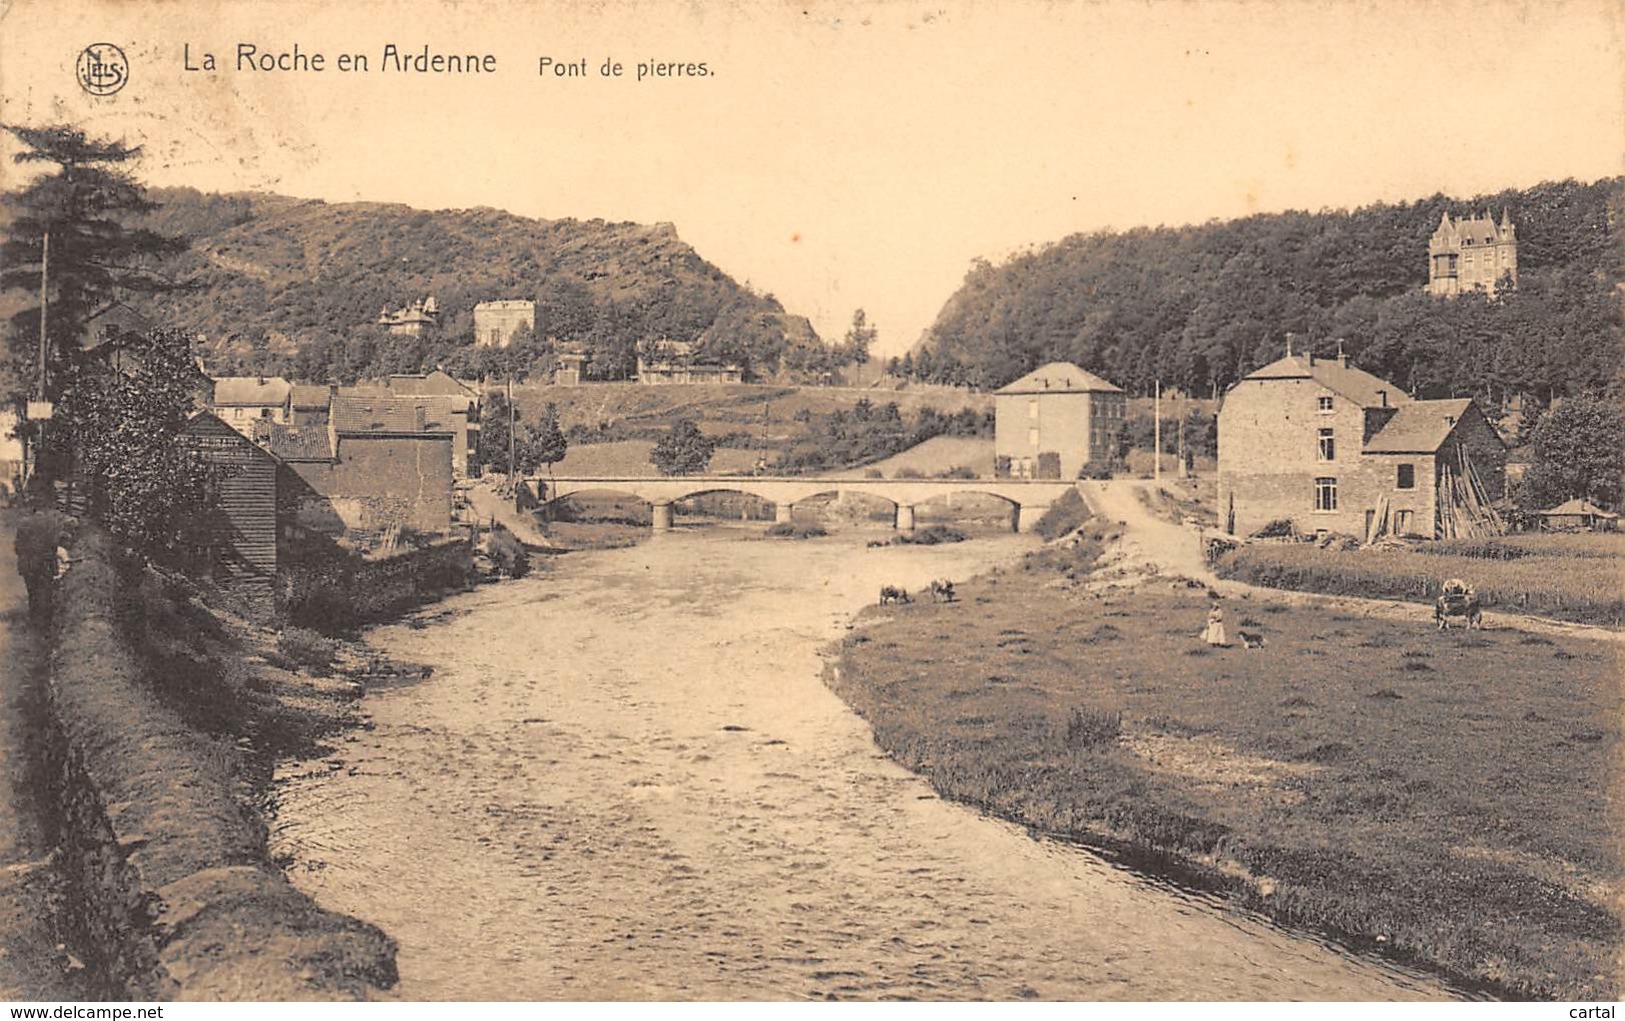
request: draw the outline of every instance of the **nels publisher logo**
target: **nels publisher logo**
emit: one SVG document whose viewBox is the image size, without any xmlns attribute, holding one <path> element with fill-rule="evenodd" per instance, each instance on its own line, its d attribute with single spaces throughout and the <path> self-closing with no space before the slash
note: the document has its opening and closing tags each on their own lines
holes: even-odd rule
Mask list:
<svg viewBox="0 0 1625 1021">
<path fill-rule="evenodd" d="M 76 76 L 79 83 L 86 92 L 96 96 L 109 96 L 121 90 L 129 79 L 129 67 L 127 59 L 121 48 L 111 43 L 95 43 L 85 48 L 79 56 L 76 65 Z"/>
</svg>

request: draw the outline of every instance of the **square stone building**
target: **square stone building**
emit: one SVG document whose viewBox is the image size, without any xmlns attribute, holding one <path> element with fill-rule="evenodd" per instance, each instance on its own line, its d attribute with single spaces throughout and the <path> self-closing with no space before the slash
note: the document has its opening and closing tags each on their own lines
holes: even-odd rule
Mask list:
<svg viewBox="0 0 1625 1021">
<path fill-rule="evenodd" d="M 1242 379 L 1227 391 L 1218 419 L 1218 494 L 1222 528 L 1232 535 L 1249 536 L 1275 520 L 1288 520 L 1302 533 L 1327 532 L 1366 538 L 1389 534 L 1427 538 L 1451 537 L 1492 518 L 1489 505 L 1504 496 L 1506 447 L 1472 399 L 1412 400 L 1398 386 L 1347 364 L 1345 358 L 1328 359 L 1289 354 Z"/>
<path fill-rule="evenodd" d="M 1114 455 L 1126 416 L 1126 395 L 1119 387 L 1069 362 L 1051 362 L 995 391 L 995 474 L 1001 477 L 1075 479 L 1088 464 L 1109 462 Z"/>
</svg>

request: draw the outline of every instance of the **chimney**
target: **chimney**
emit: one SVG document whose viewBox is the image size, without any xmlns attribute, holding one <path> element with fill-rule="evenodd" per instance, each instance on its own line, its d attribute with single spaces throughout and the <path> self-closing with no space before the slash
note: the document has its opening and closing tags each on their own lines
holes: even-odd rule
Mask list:
<svg viewBox="0 0 1625 1021">
<path fill-rule="evenodd" d="M 1293 348 L 1294 334 L 1289 331 L 1286 335 L 1286 356 L 1289 358 L 1293 356 Z"/>
<path fill-rule="evenodd" d="M 1347 363 L 1346 356 L 1344 350 L 1344 341 L 1341 337 L 1336 340 L 1337 346 L 1337 362 L 1340 367 L 1347 368 Z"/>
<path fill-rule="evenodd" d="M 420 433 L 425 431 L 426 427 L 426 410 L 424 406 L 419 405 L 414 408 L 414 422 L 416 431 Z"/>
<path fill-rule="evenodd" d="M 1381 389 L 1376 392 L 1380 400 L 1380 407 L 1389 407 L 1388 394 L 1387 389 Z"/>
</svg>

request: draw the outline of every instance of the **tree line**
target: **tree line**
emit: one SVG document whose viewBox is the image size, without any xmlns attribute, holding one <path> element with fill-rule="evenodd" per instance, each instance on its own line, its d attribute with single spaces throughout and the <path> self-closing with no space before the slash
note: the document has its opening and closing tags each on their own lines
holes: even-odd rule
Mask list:
<svg viewBox="0 0 1625 1021">
<path fill-rule="evenodd" d="M 1413 203 L 1377 204 L 1352 211 L 1290 212 L 1177 228 L 1164 227 L 1080 234 L 1014 257 L 998 266 L 979 260 L 943 308 L 920 348 L 891 366 L 899 374 L 934 382 L 995 388 L 1050 360 L 1070 360 L 1136 393 L 1148 393 L 1157 380 L 1203 396 L 1220 393 L 1243 375 L 1282 356 L 1287 333 L 1298 336 L 1297 350 L 1333 355 L 1340 341 L 1352 362 L 1422 397 L 1475 396 L 1494 414 L 1517 394 L 1542 404 L 1570 394 L 1619 392 L 1622 360 L 1620 228 L 1625 177 L 1585 184 L 1568 179 L 1459 201 L 1439 195 Z M 1447 301 L 1427 295 L 1428 240 L 1445 213 L 1508 212 L 1518 232 L 1519 286 L 1495 299 L 1478 292 Z"/>
</svg>

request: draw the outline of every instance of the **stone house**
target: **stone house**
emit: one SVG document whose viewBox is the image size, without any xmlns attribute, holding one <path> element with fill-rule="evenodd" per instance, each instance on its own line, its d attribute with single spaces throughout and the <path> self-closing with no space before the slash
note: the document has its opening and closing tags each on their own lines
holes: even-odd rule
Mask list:
<svg viewBox="0 0 1625 1021">
<path fill-rule="evenodd" d="M 1329 359 L 1290 354 L 1244 377 L 1227 391 L 1218 418 L 1218 495 L 1222 528 L 1231 535 L 1250 535 L 1274 521 L 1288 520 L 1302 533 L 1329 532 L 1365 538 L 1388 534 L 1433 538 L 1453 536 L 1494 520 L 1490 505 L 1504 496 L 1506 445 L 1471 399 L 1413 400 L 1394 384 L 1347 364 L 1345 357 Z"/>
<path fill-rule="evenodd" d="M 475 345 L 506 348 L 522 326 L 534 331 L 536 303 L 530 300 L 500 300 L 477 303 L 473 311 Z"/>
<path fill-rule="evenodd" d="M 1051 362 L 995 391 L 995 474 L 999 477 L 1076 479 L 1087 465 L 1108 463 L 1115 455 L 1126 416 L 1126 394 L 1118 387 L 1070 362 Z"/>
<path fill-rule="evenodd" d="M 300 480 L 290 508 L 297 526 L 318 532 L 377 531 L 402 525 L 424 533 L 442 533 L 450 529 L 452 513 L 454 427 L 448 398 L 341 393 L 334 397 L 326 429 L 273 426 L 269 432 L 268 447 Z"/>
<path fill-rule="evenodd" d="M 1498 225 L 1487 212 L 1478 217 L 1464 217 L 1453 221 L 1446 211 L 1429 242 L 1429 292 L 1435 296 L 1452 297 L 1475 289 L 1494 294 L 1505 278 L 1514 287 L 1517 281 L 1517 243 L 1515 229 L 1504 209 Z"/>
<path fill-rule="evenodd" d="M 289 420 L 289 400 L 292 387 L 288 381 L 280 377 L 220 377 L 215 380 L 210 408 L 221 420 L 246 437 L 253 437 L 256 422 L 263 420 L 271 423 L 284 424 Z"/>
<path fill-rule="evenodd" d="M 706 361 L 696 358 L 697 346 L 688 342 L 672 341 L 659 341 L 649 345 L 641 345 L 637 359 L 637 376 L 639 384 L 650 385 L 677 384 L 736 384 L 742 382 L 743 370 L 738 364 Z"/>
<path fill-rule="evenodd" d="M 440 311 L 436 299 L 431 295 L 424 299 L 419 299 L 406 306 L 392 311 L 386 307 L 380 311 L 376 324 L 387 328 L 388 332 L 395 335 L 418 336 L 438 324 Z"/>
</svg>

